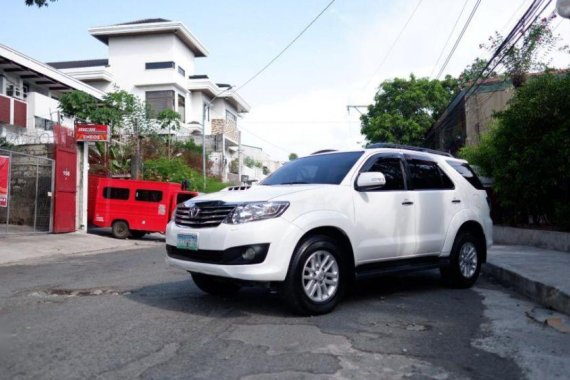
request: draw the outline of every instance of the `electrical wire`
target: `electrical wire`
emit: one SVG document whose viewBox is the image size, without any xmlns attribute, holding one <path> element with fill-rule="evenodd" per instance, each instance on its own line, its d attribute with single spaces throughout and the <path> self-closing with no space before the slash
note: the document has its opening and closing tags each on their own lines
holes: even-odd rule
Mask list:
<svg viewBox="0 0 570 380">
<path fill-rule="evenodd" d="M 255 79 L 266 70 L 278 59 L 308 30 L 332 5 L 336 0 L 331 0 L 312 20 L 299 34 L 290 42 L 273 58 L 269 62 L 243 83 L 236 88 L 233 92 L 236 92 L 241 89 L 247 85 Z"/>
<path fill-rule="evenodd" d="M 432 77 L 435 70 L 437 66 L 438 66 L 441 59 L 456 28 L 458 23 L 462 16 L 467 5 L 469 0 L 465 0 L 465 1 L 458 16 L 457 17 L 452 29 L 451 30 L 444 45 L 443 46 L 436 62 L 432 69 L 430 74 L 429 77 Z"/>
<path fill-rule="evenodd" d="M 287 153 L 291 153 L 293 151 L 284 148 L 278 145 L 277 145 L 270 141 L 258 135 L 243 127 L 241 124 L 240 129 L 241 130 L 249 134 L 266 143 L 271 145 L 276 148 L 282 151 Z"/>
<path fill-rule="evenodd" d="M 416 12 L 420 6 L 423 0 L 419 0 L 412 12 L 409 16 L 407 20 L 400 30 L 397 36 L 379 64 L 375 70 L 373 74 L 362 89 L 366 89 L 374 79 L 374 78 L 383 66 L 389 57 L 392 51 L 397 44 L 400 38 L 404 32 L 414 16 Z"/>
<path fill-rule="evenodd" d="M 481 0 L 477 0 L 477 1 L 472 10 L 469 16 L 452 49 L 448 55 L 437 76 L 436 79 L 439 79 L 444 71 L 455 52 L 457 47 L 459 44 L 464 34 L 471 22 L 481 2 Z"/>
<path fill-rule="evenodd" d="M 506 57 L 506 53 L 499 57 L 500 54 L 504 51 L 506 47 L 517 34 L 516 39 L 510 45 L 507 50 L 511 49 L 525 34 L 538 18 L 550 4 L 553 0 L 548 0 L 540 12 L 536 13 L 542 4 L 544 4 L 545 0 L 535 0 L 513 28 L 509 34 L 497 48 L 493 55 L 482 70 L 478 74 L 465 94 L 466 99 L 469 96 L 480 87 L 479 79 L 484 75 L 484 81 Z M 492 68 L 488 70 L 491 65 L 497 58 L 499 58 Z M 529 24 L 525 26 L 526 22 L 531 18 L 533 19 Z"/>
</svg>

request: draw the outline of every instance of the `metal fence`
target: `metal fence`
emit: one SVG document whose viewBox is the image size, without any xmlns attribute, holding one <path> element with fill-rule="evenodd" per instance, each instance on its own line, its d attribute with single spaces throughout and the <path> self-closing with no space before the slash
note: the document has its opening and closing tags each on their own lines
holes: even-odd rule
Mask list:
<svg viewBox="0 0 570 380">
<path fill-rule="evenodd" d="M 11 234 L 46 233 L 51 232 L 52 226 L 53 188 L 54 160 L 44 157 L 35 156 L 13 151 L 0 149 L 0 235 Z"/>
</svg>

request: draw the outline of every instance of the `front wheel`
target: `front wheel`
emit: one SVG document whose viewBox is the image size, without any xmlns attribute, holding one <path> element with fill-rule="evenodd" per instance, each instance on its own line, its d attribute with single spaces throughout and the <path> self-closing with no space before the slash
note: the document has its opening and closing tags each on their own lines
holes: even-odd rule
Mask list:
<svg viewBox="0 0 570 380">
<path fill-rule="evenodd" d="M 199 289 L 207 293 L 217 296 L 233 296 L 240 290 L 241 286 L 232 280 L 220 277 L 209 275 L 199 273 L 191 272 L 192 279 Z"/>
<path fill-rule="evenodd" d="M 314 315 L 328 313 L 336 307 L 344 293 L 348 276 L 345 272 L 343 257 L 337 248 L 338 244 L 328 236 L 318 235 L 305 239 L 294 252 L 287 276 L 281 290 L 283 296 L 295 312 L 304 315 Z"/>
<path fill-rule="evenodd" d="M 444 283 L 452 287 L 461 288 L 467 288 L 472 286 L 476 281 L 480 273 L 481 268 L 482 244 L 480 240 L 473 234 L 469 232 L 460 232 L 455 239 L 450 256 L 450 261 L 449 266 L 440 269 L 441 275 Z"/>
</svg>

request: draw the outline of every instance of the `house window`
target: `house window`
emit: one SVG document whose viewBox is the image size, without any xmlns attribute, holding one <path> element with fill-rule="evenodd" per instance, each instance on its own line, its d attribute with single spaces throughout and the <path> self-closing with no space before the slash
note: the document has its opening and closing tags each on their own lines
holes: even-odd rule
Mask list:
<svg viewBox="0 0 570 380">
<path fill-rule="evenodd" d="M 171 90 L 167 90 L 165 91 L 148 91 L 145 93 L 146 101 L 152 112 L 157 114 L 167 109 L 174 110 L 175 100 L 175 92 Z"/>
<path fill-rule="evenodd" d="M 54 122 L 50 120 L 36 116 L 35 117 L 35 129 L 46 130 L 53 130 L 53 126 Z"/>
<path fill-rule="evenodd" d="M 178 97 L 178 112 L 180 116 L 180 119 L 182 123 L 185 123 L 185 98 L 184 96 L 179 94 Z"/>
<path fill-rule="evenodd" d="M 172 61 L 166 61 L 164 62 L 149 62 L 145 63 L 145 67 L 147 70 L 160 69 L 174 69 L 176 64 Z"/>
<path fill-rule="evenodd" d="M 185 70 L 180 66 L 178 66 L 178 73 L 184 77 L 185 77 Z"/>
<path fill-rule="evenodd" d="M 227 121 L 231 121 L 237 124 L 237 116 L 233 113 L 229 111 L 226 110 L 226 119 Z"/>
</svg>

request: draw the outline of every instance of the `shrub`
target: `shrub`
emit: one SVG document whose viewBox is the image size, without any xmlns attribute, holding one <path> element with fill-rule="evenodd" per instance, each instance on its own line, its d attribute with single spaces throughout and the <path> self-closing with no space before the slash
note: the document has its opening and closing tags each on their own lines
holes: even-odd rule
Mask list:
<svg viewBox="0 0 570 380">
<path fill-rule="evenodd" d="M 561 75 L 545 74 L 528 81 L 526 85 L 520 88 L 512 99 L 508 109 L 496 115 L 498 123 L 482 139 L 481 144 L 477 147 L 464 148 L 461 154 L 472 162 L 482 167 L 486 173 L 494 177 L 495 181 L 494 187 L 501 205 L 511 211 L 511 222 L 519 224 L 554 224 L 563 229 L 570 230 L 570 158 L 570 75 Z"/>
<path fill-rule="evenodd" d="M 203 177 L 200 172 L 187 166 L 182 159 L 178 158 L 169 159 L 167 158 L 159 158 L 145 161 L 144 170 L 144 179 L 151 180 L 173 182 L 177 182 L 179 183 L 186 179 L 190 180 L 190 185 L 189 190 L 204 192 L 203 183 Z M 218 191 L 228 186 L 229 185 L 211 178 L 206 178 L 206 193 Z"/>
</svg>

